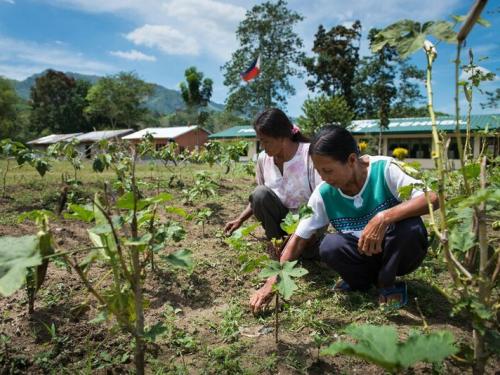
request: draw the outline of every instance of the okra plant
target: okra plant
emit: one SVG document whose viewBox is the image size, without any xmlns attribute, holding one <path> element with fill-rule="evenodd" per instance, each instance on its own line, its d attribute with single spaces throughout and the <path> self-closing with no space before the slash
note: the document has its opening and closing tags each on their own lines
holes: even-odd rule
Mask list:
<svg viewBox="0 0 500 375">
<path fill-rule="evenodd" d="M 408 20 L 398 22 L 381 31 L 377 36 L 378 42 L 373 48 L 378 49 L 387 44 L 396 47 L 401 56 L 405 57 L 423 48 L 427 61 L 426 83 L 429 113 L 432 125 L 433 145 L 432 156 L 436 166 L 436 171 L 423 173 L 424 191 L 435 190 L 439 198 L 439 210 L 437 216 L 433 211 L 429 201 L 429 224 L 432 231 L 439 241 L 437 251 L 442 250 L 453 285 L 449 290 L 449 299 L 455 304 L 455 311 L 466 310 L 472 318 L 474 355 L 473 371 L 477 374 L 484 373 L 487 359 L 498 347 L 497 317 L 500 307 L 497 302 L 498 292 L 498 277 L 500 273 L 500 255 L 498 238 L 488 234 L 494 232 L 494 223 L 498 221 L 499 216 L 497 207 L 500 203 L 500 178 L 498 167 L 499 158 L 494 159 L 482 148 L 476 159 L 470 153 L 470 113 L 473 93 L 482 81 L 492 77 L 474 73 L 478 71 L 470 53 L 471 61 L 464 69 L 469 71 L 469 80 L 459 81 L 461 65 L 460 61 L 461 49 L 469 33 L 477 21 L 482 23 L 479 17 L 486 1 L 477 1 L 466 18 L 455 18 L 459 21 L 466 20 L 458 33 L 454 32 L 452 23 L 441 21 L 422 24 Z M 432 75 L 433 64 L 438 55 L 436 47 L 426 39 L 431 35 L 437 39 L 457 44 L 455 67 L 456 139 L 459 151 L 460 167 L 457 171 L 453 171 L 447 162 L 447 146 L 437 125 L 433 104 Z M 466 118 L 465 149 L 462 141 L 460 107 L 460 87 L 464 87 L 464 92 L 469 108 L 469 113 Z"/>
</svg>

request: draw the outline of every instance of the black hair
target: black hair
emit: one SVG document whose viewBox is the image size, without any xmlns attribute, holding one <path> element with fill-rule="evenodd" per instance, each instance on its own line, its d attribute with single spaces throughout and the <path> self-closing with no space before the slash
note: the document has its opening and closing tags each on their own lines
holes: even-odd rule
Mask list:
<svg viewBox="0 0 500 375">
<path fill-rule="evenodd" d="M 259 132 L 267 136 L 274 138 L 288 138 L 295 142 L 310 142 L 309 138 L 305 137 L 300 131 L 293 133 L 294 126 L 288 117 L 282 110 L 275 108 L 269 108 L 260 113 L 256 118 L 253 125 L 256 132 Z"/>
<path fill-rule="evenodd" d="M 359 151 L 357 143 L 351 133 L 343 127 L 336 125 L 327 124 L 317 133 L 311 142 L 309 149 L 309 155 L 318 155 L 327 156 L 337 161 L 344 163 L 346 163 L 350 155 L 353 153 L 359 156 Z"/>
</svg>

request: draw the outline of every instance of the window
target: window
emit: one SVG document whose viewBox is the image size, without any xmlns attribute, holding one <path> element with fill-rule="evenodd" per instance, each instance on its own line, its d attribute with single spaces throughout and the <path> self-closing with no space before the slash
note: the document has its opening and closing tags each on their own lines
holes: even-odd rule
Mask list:
<svg viewBox="0 0 500 375">
<path fill-rule="evenodd" d="M 388 139 L 388 155 L 392 157 L 392 153 L 395 148 L 400 147 L 404 148 L 408 150 L 408 158 L 427 159 L 431 158 L 432 140 L 429 138 L 403 138 L 399 139 Z"/>
</svg>

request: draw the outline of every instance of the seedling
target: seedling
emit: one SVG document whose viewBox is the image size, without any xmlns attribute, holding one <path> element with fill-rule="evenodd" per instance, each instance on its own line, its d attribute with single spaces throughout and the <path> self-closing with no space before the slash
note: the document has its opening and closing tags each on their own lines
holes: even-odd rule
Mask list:
<svg viewBox="0 0 500 375">
<path fill-rule="evenodd" d="M 297 286 L 293 280 L 293 278 L 301 277 L 308 273 L 308 271 L 300 266 L 296 267 L 297 261 L 288 262 L 288 261 L 281 264 L 279 262 L 270 260 L 267 267 L 260 272 L 259 277 L 263 279 L 267 279 L 271 277 L 276 277 L 277 279 L 273 287 L 275 294 L 275 339 L 278 344 L 279 315 L 279 310 L 280 302 L 279 297 L 281 296 L 283 300 L 288 300 L 294 293 L 297 288 Z"/>
<path fill-rule="evenodd" d="M 213 211 L 209 208 L 203 208 L 195 213 L 194 216 L 194 220 L 197 225 L 201 225 L 202 227 L 202 235 L 204 238 L 205 234 L 205 225 L 213 214 Z"/>
</svg>

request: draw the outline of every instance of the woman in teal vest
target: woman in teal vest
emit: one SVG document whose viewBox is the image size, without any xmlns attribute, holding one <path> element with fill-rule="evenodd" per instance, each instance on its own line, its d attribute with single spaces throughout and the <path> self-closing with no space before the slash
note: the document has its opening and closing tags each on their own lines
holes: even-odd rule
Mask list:
<svg viewBox="0 0 500 375">
<path fill-rule="evenodd" d="M 339 273 L 342 279 L 335 288 L 343 291 L 365 290 L 374 285 L 379 289 L 379 302 L 395 304 L 402 306 L 407 303 L 406 283 L 396 282 L 396 278 L 414 271 L 424 259 L 428 246 L 426 230 L 420 216 L 428 213 L 429 207 L 423 191 L 418 188 L 420 182 L 406 174 L 391 157 L 360 155 L 357 144 L 350 132 L 339 126 L 326 126 L 312 141 L 309 151 L 315 167 L 324 182 L 319 185 L 312 194 L 308 204 L 313 210 L 313 215 L 301 221 L 295 233 L 289 241 L 280 258 L 281 262 L 297 259 L 305 249 L 304 245 L 313 232 L 331 223 L 337 233 L 326 235 L 320 246 L 321 260 Z M 252 297 L 250 303 L 253 310 L 257 311 L 270 299 L 275 278 L 270 278 Z M 409 200 L 405 201 L 400 197 L 399 188 L 410 185 L 414 186 Z M 429 191 L 429 196 L 434 208 L 437 209 L 437 195 Z"/>
</svg>

